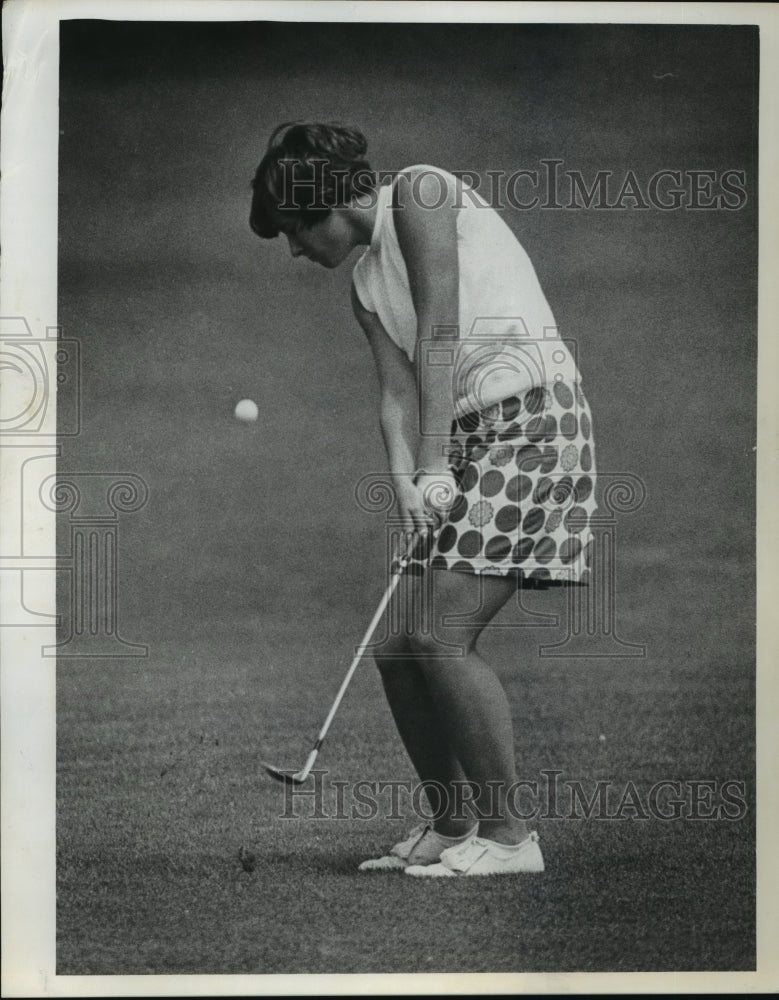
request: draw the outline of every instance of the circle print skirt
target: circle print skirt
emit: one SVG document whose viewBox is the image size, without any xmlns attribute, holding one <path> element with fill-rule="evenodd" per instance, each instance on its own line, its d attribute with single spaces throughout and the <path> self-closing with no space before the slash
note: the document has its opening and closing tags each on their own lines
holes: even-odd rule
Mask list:
<svg viewBox="0 0 779 1000">
<path fill-rule="evenodd" d="M 448 459 L 460 490 L 439 531 L 432 538 L 422 539 L 412 558 L 408 571 L 419 573 L 426 566 L 457 571 L 495 575 L 518 574 L 520 585 L 541 588 L 552 585 L 588 583 L 591 542 L 590 520 L 595 509 L 595 458 L 590 409 L 579 384 L 556 381 L 552 385 L 534 387 L 480 411 L 463 416 L 454 421 Z"/>
</svg>

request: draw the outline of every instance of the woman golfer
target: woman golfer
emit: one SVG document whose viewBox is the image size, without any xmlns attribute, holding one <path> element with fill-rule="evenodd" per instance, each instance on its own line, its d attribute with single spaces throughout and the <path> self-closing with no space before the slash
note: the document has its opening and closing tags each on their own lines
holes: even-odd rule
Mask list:
<svg viewBox="0 0 779 1000">
<path fill-rule="evenodd" d="M 513 730 L 509 704 L 499 679 L 475 648 L 479 634 L 520 587 L 543 588 L 586 583 L 595 472 L 591 421 L 575 363 L 562 340 L 528 256 L 498 212 L 456 176 L 427 165 L 409 166 L 381 185 L 366 160 L 366 140 L 358 130 L 337 125 L 295 123 L 277 128 L 253 181 L 251 228 L 264 239 L 285 235 L 291 253 L 332 269 L 363 248 L 353 272 L 352 305 L 373 352 L 380 382 L 380 420 L 401 521 L 410 538 L 417 538 L 406 584 L 414 589 L 395 612 L 404 617 L 401 628 L 378 648 L 376 658 L 397 728 L 428 796 L 434 821 L 420 826 L 383 856 L 361 863 L 361 871 L 401 869 L 415 877 L 460 877 L 544 871 L 537 835 L 529 832 L 517 809 Z"/>
</svg>

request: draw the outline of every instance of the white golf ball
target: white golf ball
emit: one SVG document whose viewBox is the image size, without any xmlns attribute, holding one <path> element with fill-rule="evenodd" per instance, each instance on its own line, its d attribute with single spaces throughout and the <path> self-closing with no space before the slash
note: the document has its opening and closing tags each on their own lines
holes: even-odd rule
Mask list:
<svg viewBox="0 0 779 1000">
<path fill-rule="evenodd" d="M 236 405 L 234 412 L 234 416 L 239 420 L 246 422 L 253 422 L 257 420 L 259 413 L 257 404 L 252 399 L 242 399 Z"/>
</svg>

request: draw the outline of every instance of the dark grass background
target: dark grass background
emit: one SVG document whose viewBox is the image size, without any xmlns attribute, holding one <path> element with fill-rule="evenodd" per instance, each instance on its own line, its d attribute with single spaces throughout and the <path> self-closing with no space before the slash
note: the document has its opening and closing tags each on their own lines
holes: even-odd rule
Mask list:
<svg viewBox="0 0 779 1000">
<path fill-rule="evenodd" d="M 149 504 L 120 522 L 119 631 L 150 648 L 147 659 L 60 660 L 58 679 L 58 973 L 746 970 L 754 967 L 754 480 L 757 244 L 756 200 L 757 30 L 745 27 L 61 23 L 59 323 L 82 346 L 82 434 L 62 441 L 62 471 L 136 473 L 150 485 Z M 384 470 L 372 360 L 348 306 L 349 267 L 326 273 L 251 235 L 247 223 L 250 178 L 273 126 L 293 118 L 344 120 L 364 129 L 375 167 L 393 170 L 418 161 L 466 171 L 537 169 L 542 158 L 559 158 L 591 180 L 601 168 L 647 180 L 656 169 L 745 169 L 749 201 L 740 211 L 507 211 L 505 217 L 534 261 L 564 337 L 575 339 L 595 422 L 600 470 L 641 476 L 648 501 L 618 525 L 618 633 L 648 648 L 645 659 L 539 660 L 534 647 L 561 638 L 562 630 L 491 629 L 484 639 L 514 706 L 520 774 L 531 780 L 553 767 L 569 780 L 632 782 L 644 793 L 659 779 L 746 781 L 748 813 L 740 822 L 538 820 L 548 871 L 542 878 L 432 884 L 356 875 L 356 862 L 404 833 L 403 820 L 281 819 L 284 792 L 262 775 L 259 760 L 300 766 L 384 586 L 384 524 L 355 505 L 354 486 L 365 473 Z M 366 662 L 354 681 L 321 758 L 331 780 L 410 778 L 373 666 Z M 259 402 L 259 423 L 239 426 L 231 409 L 245 395 Z M 558 596 L 534 595 L 533 609 L 562 611 Z M 253 874 L 237 863 L 240 844 L 258 856 Z M 516 609 L 507 608 L 498 623 L 517 622 Z"/>
</svg>

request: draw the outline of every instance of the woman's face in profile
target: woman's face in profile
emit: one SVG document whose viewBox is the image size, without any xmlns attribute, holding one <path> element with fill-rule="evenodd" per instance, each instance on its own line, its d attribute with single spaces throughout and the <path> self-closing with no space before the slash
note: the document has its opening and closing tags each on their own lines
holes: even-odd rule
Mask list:
<svg viewBox="0 0 779 1000">
<path fill-rule="evenodd" d="M 322 220 L 309 227 L 302 226 L 297 218 L 280 226 L 280 233 L 285 236 L 288 242 L 291 255 L 295 257 L 305 256 L 311 261 L 329 269 L 337 268 L 349 255 L 358 243 L 357 234 L 346 212 L 335 208 Z"/>
</svg>

